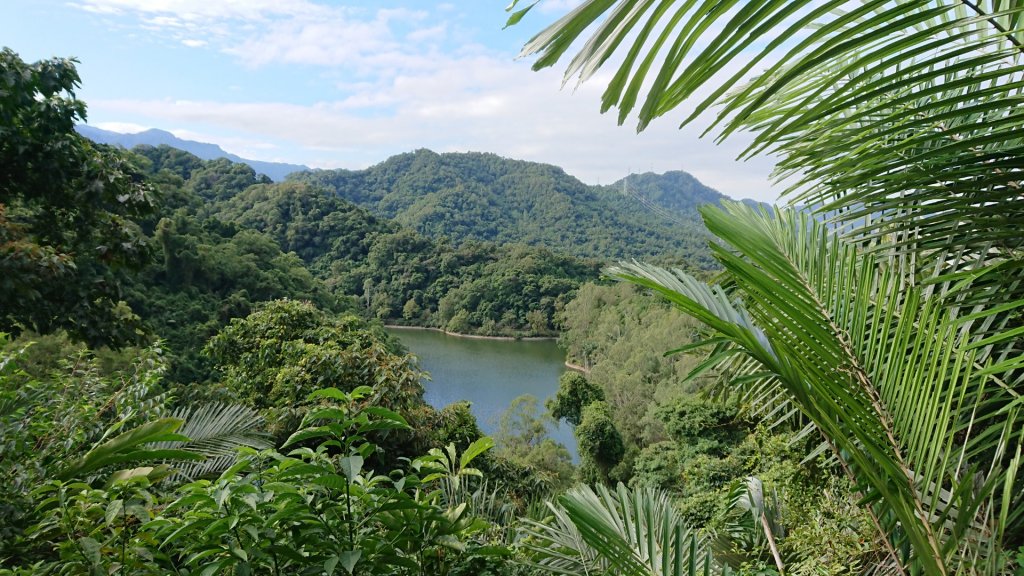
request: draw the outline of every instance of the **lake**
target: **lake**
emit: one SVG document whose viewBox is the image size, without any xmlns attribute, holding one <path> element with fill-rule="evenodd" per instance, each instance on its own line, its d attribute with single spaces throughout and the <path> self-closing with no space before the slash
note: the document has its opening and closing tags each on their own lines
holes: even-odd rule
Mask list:
<svg viewBox="0 0 1024 576">
<path fill-rule="evenodd" d="M 400 338 L 407 348 L 420 359 L 420 367 L 430 374 L 430 380 L 424 382 L 426 401 L 437 409 L 456 401 L 465 400 L 471 402 L 471 409 L 484 433 L 492 434 L 497 430 L 500 417 L 514 399 L 524 393 L 538 397 L 542 411 L 544 400 L 557 393 L 559 376 L 567 370 L 564 364 L 565 356 L 553 340 L 501 340 L 466 338 L 446 335 L 440 331 L 394 327 L 387 331 Z M 569 449 L 574 461 L 577 460 L 575 440 L 568 424 L 549 426 L 549 436 Z"/>
</svg>

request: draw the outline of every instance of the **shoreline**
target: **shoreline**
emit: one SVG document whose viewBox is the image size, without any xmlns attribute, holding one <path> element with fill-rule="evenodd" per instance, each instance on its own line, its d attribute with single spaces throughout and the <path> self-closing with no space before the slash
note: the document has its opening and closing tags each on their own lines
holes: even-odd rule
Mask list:
<svg viewBox="0 0 1024 576">
<path fill-rule="evenodd" d="M 580 365 L 571 363 L 567 359 L 564 363 L 565 366 L 570 369 L 584 374 L 590 374 L 591 370 Z"/>
<path fill-rule="evenodd" d="M 446 335 L 459 338 L 489 340 L 512 341 L 534 341 L 557 340 L 557 336 L 525 336 L 521 337 L 511 336 L 493 336 L 457 333 L 447 331 L 442 328 L 388 324 L 384 324 L 385 329 L 410 330 L 424 330 L 440 332 Z"/>
</svg>

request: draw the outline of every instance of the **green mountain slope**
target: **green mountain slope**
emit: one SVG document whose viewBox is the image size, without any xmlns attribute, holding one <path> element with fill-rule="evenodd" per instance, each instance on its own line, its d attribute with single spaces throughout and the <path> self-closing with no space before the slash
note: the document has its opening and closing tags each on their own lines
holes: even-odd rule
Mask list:
<svg viewBox="0 0 1024 576">
<path fill-rule="evenodd" d="M 202 379 L 204 367 L 198 353 L 206 339 L 233 317 L 244 316 L 259 302 L 284 297 L 311 301 L 331 313 L 359 306 L 372 316 L 388 322 L 446 328 L 451 331 L 489 335 L 554 335 L 554 319 L 582 282 L 598 278 L 598 264 L 536 246 L 467 241 L 454 245 L 445 238 L 431 238 L 358 206 L 321 187 L 297 180 L 274 184 L 248 166 L 223 159 L 205 161 L 172 147 L 136 147 L 138 162 L 160 190 L 162 208 L 145 226 L 155 242 L 156 259 L 133 285 L 127 300 L 153 330 L 167 339 L 172 352 L 182 358 L 174 367 L 179 380 Z"/>
<path fill-rule="evenodd" d="M 556 166 L 503 158 L 490 153 L 437 153 L 422 149 L 391 158 L 368 169 L 317 171 L 293 175 L 292 180 L 310 182 L 334 191 L 343 198 L 432 237 L 446 236 L 457 242 L 468 239 L 538 245 L 580 256 L 605 259 L 666 257 L 685 260 L 690 266 L 704 268 L 712 265 L 706 246 L 707 236 L 695 210 L 698 205 L 726 198 L 683 172 L 633 176 L 625 190 L 621 183 L 610 186 L 588 186 Z"/>
</svg>

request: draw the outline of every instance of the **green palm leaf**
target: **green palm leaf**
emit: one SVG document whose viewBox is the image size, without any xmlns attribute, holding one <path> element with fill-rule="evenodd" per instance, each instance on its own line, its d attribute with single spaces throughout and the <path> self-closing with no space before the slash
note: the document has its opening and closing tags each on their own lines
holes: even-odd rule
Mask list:
<svg viewBox="0 0 1024 576">
<path fill-rule="evenodd" d="M 870 257 L 806 214 L 789 211 L 761 215 L 742 205 L 728 205 L 729 214 L 709 207 L 703 211 L 709 229 L 728 244 L 713 249 L 744 297 L 744 302 L 730 301 L 721 290 L 701 285 L 683 273 L 635 264 L 612 269 L 612 273 L 658 291 L 732 341 L 775 376 L 804 414 L 839 448 L 896 551 L 908 547 L 912 553 L 901 561 L 937 575 L 959 570 L 991 573 L 999 563 L 1002 538 L 1022 529 L 1020 514 L 1011 512 L 1022 504 L 1018 471 L 1022 424 L 1020 395 L 999 378 L 1024 368 L 1024 357 L 995 358 L 990 352 L 1018 335 L 1005 331 L 977 341 L 970 328 L 1000 314 L 1019 313 L 1024 302 L 962 316 L 944 302 L 953 295 L 930 290 L 896 268 Z"/>
<path fill-rule="evenodd" d="M 569 65 L 566 77 L 584 79 L 611 62 L 617 69 L 604 94 L 603 108 L 618 107 L 620 123 L 636 110 L 641 128 L 704 92 L 683 123 L 719 105 L 713 125 L 722 139 L 739 130 L 752 130 L 755 139 L 744 154 L 773 153 L 779 158 L 776 177 L 788 180 L 790 199 L 826 217 L 828 227 L 794 211 L 761 216 L 741 207 L 703 212 L 709 229 L 730 246 L 714 248 L 730 283 L 730 292 L 700 284 L 684 274 L 635 264 L 617 269 L 621 276 L 659 291 L 744 351 L 757 365 L 742 364 L 740 393 L 780 409 L 792 401 L 826 438 L 861 488 L 896 563 L 931 574 L 998 572 L 1006 537 L 1024 531 L 1019 472 L 1024 381 L 1024 196 L 1021 191 L 1024 111 L 1024 3 L 1020 0 L 865 0 L 861 2 L 801 0 L 588 0 L 529 42 L 523 54 L 540 53 L 535 67 L 551 66 L 584 37 L 588 38 Z"/>
<path fill-rule="evenodd" d="M 974 283 L 970 297 L 1010 302 L 1024 296 L 1024 204 L 1021 200 L 1024 106 L 1024 3 L 1020 0 L 866 0 L 862 2 L 802 0 L 589 0 L 536 36 L 523 48 L 523 55 L 538 54 L 534 68 L 553 65 L 582 39 L 587 38 L 567 67 L 566 78 L 585 80 L 604 65 L 616 68 L 603 97 L 603 110 L 618 106 L 620 123 L 636 110 L 640 129 L 702 93 L 683 121 L 689 123 L 718 103 L 717 118 L 709 129 L 718 129 L 721 139 L 743 129 L 756 135 L 744 156 L 769 152 L 779 158 L 776 177 L 787 180 L 791 202 L 812 207 L 847 228 L 850 235 L 875 241 L 886 258 L 894 248 L 915 258 L 911 263 L 920 271 L 942 261 L 941 276 L 999 265 L 998 281 Z M 1024 353 L 1018 345 L 1007 353 Z"/>
<path fill-rule="evenodd" d="M 535 566 L 553 574 L 577 575 L 581 574 L 608 573 L 636 576 L 674 576 L 719 573 L 701 539 L 685 526 L 666 493 L 650 489 L 629 490 L 620 483 L 614 493 L 601 485 L 595 490 L 583 485 L 572 489 L 558 499 L 557 504 L 548 503 L 554 517 L 547 522 L 527 521 L 525 547 L 533 553 Z"/>
<path fill-rule="evenodd" d="M 86 454 L 70 463 L 57 477 L 60 481 L 75 478 L 84 478 L 98 470 L 126 463 L 143 463 L 170 459 L 185 461 L 202 459 L 201 455 L 172 445 L 188 440 L 178 432 L 183 423 L 179 418 L 160 418 L 128 430 L 94 445 Z M 117 430 L 116 426 L 107 431 L 111 433 Z"/>
<path fill-rule="evenodd" d="M 186 450 L 206 457 L 201 461 L 177 464 L 175 478 L 182 476 L 190 479 L 220 473 L 235 463 L 238 448 L 243 446 L 258 449 L 270 448 L 269 435 L 263 430 L 264 420 L 255 410 L 246 406 L 218 402 L 194 406 L 188 405 L 177 408 L 171 416 L 184 422 L 178 432 L 189 439 L 157 443 L 155 448 Z"/>
</svg>

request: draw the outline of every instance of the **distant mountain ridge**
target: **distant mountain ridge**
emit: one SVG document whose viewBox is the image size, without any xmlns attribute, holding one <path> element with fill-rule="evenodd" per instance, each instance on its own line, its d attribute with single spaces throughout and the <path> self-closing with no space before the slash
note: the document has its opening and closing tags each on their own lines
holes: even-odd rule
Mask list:
<svg viewBox="0 0 1024 576">
<path fill-rule="evenodd" d="M 165 145 L 188 152 L 204 160 L 223 158 L 250 166 L 259 174 L 263 174 L 275 181 L 282 181 L 290 174 L 310 170 L 308 166 L 283 163 L 269 162 L 246 159 L 225 151 L 217 145 L 178 138 L 168 131 L 152 129 L 137 133 L 121 133 L 102 129 L 86 125 L 76 125 L 76 131 L 97 143 L 119 146 L 129 149 L 139 145 L 159 146 Z"/>
<path fill-rule="evenodd" d="M 160 129 L 134 134 L 123 134 L 80 125 L 79 132 L 95 141 L 132 148 L 138 145 L 169 146 L 208 160 L 222 158 L 245 164 L 273 179 L 309 183 L 429 237 L 446 237 L 458 243 L 468 240 L 526 244 L 605 261 L 635 258 L 704 269 L 718 268 L 708 248 L 709 236 L 697 209 L 703 204 L 717 204 L 730 199 L 684 171 L 632 174 L 611 185 L 588 185 L 553 165 L 505 158 L 491 153 L 436 153 L 426 149 L 400 154 L 363 170 L 311 170 L 304 166 L 246 160 L 227 153 L 217 145 L 184 140 Z"/>
<path fill-rule="evenodd" d="M 504 158 L 490 153 L 436 153 L 426 149 L 392 157 L 365 170 L 318 170 L 297 174 L 289 178 L 322 186 L 349 201 L 433 237 L 446 236 L 458 241 L 470 239 L 539 245 L 585 257 L 606 259 L 667 257 L 684 259 L 698 268 L 715 267 L 707 246 L 709 237 L 696 208 L 704 204 L 719 204 L 728 198 L 684 172 L 632 175 L 610 186 L 590 186 L 569 175 L 557 166 Z"/>
</svg>

